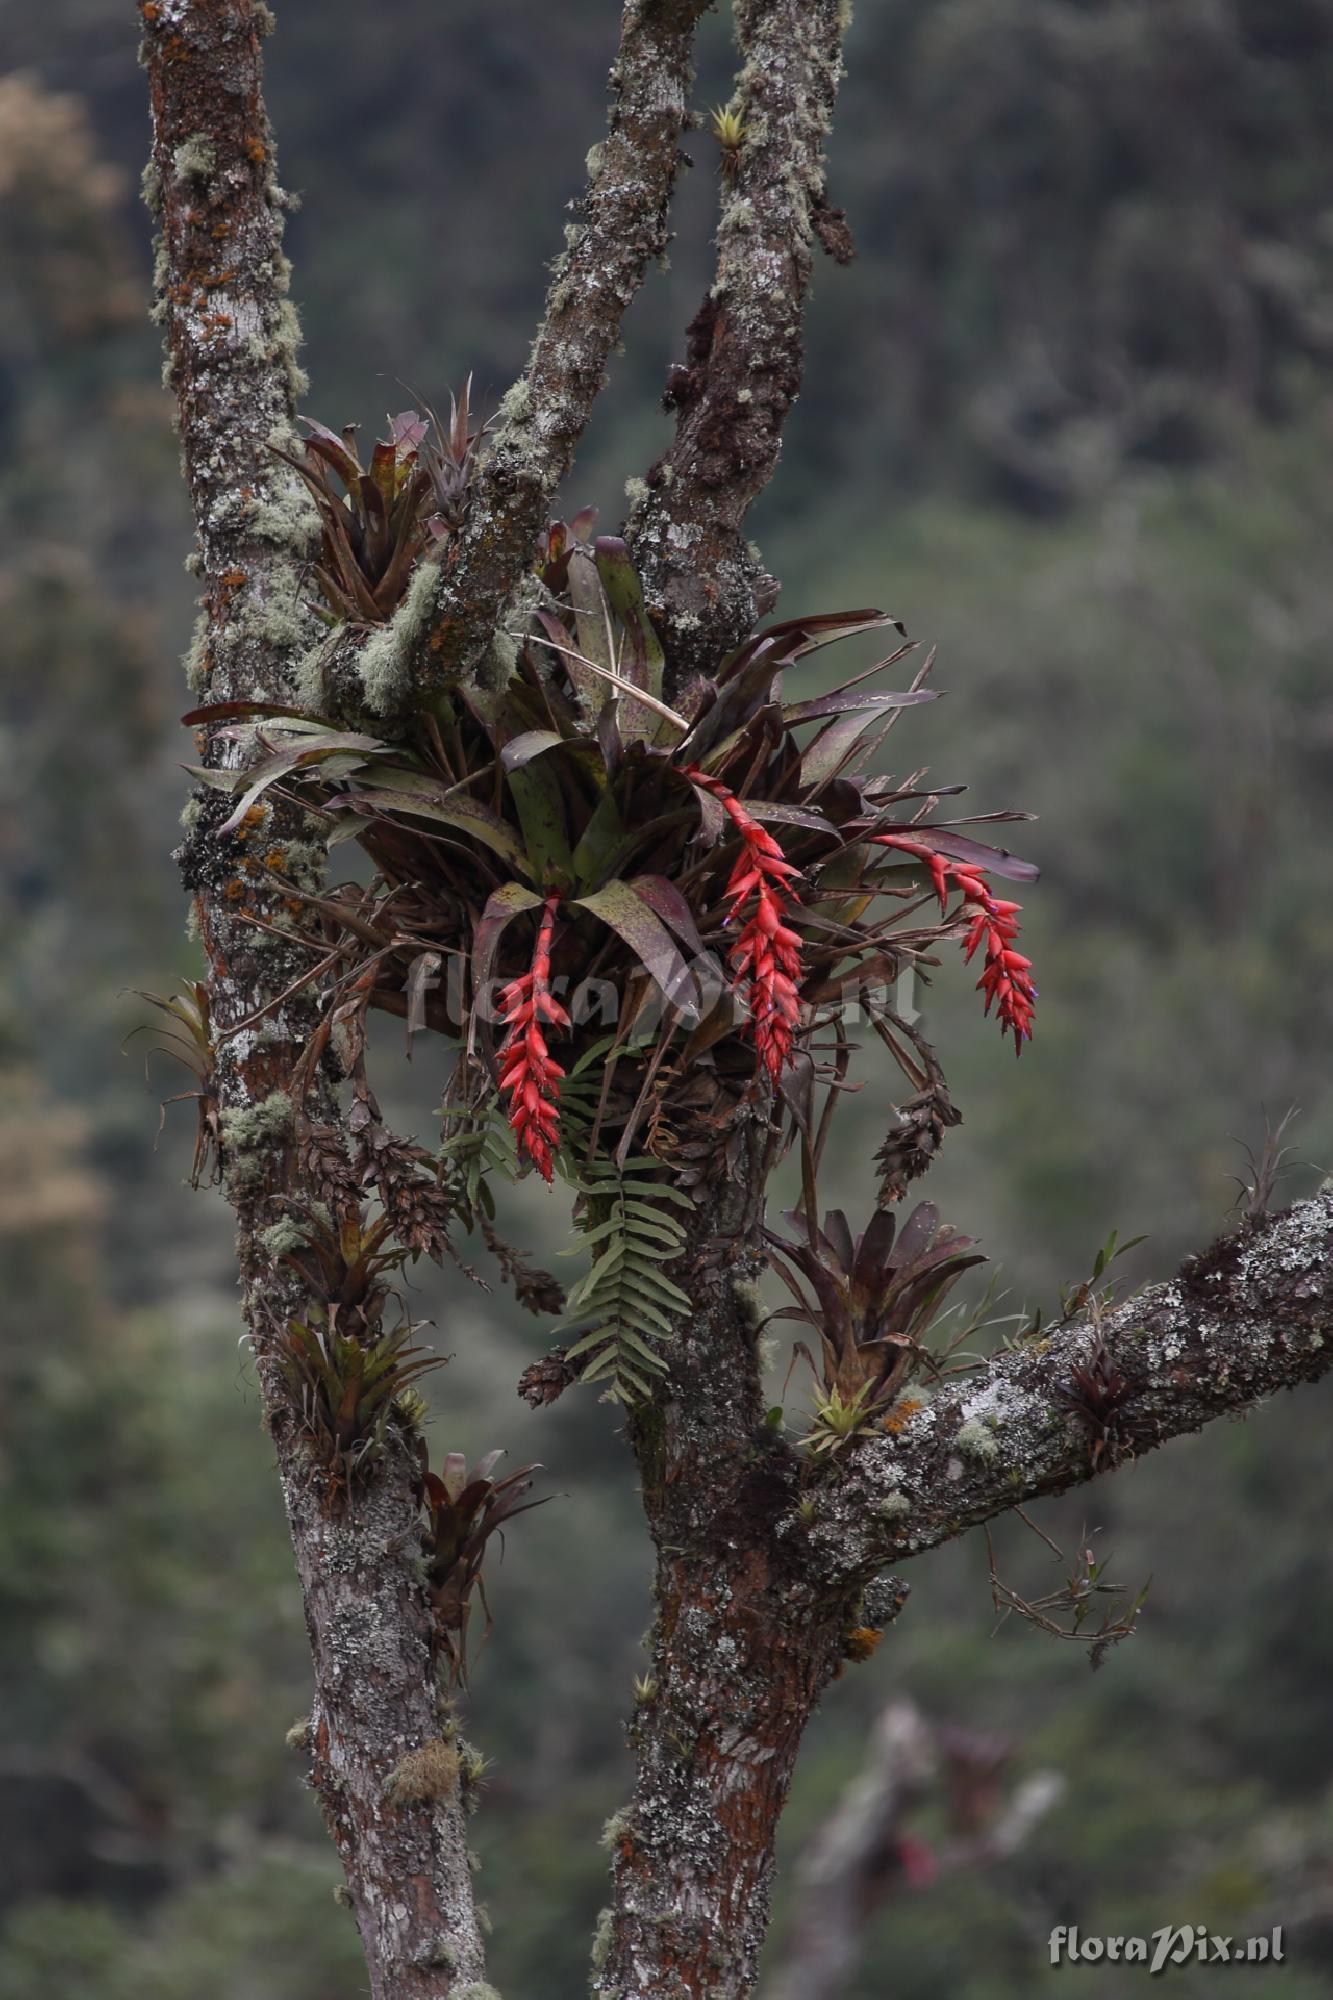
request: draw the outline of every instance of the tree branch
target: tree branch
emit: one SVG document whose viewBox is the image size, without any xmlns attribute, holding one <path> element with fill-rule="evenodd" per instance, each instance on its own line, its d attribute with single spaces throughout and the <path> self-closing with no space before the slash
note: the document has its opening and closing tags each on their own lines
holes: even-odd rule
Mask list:
<svg viewBox="0 0 1333 2000">
<path fill-rule="evenodd" d="M 842 1574 L 868 1573 L 883 1562 L 900 1563 L 1020 1504 L 1060 1492 L 1222 1416 L 1240 1416 L 1279 1390 L 1317 1380 L 1333 1368 L 1333 1191 L 1248 1225 L 1185 1264 L 1178 1275 L 1104 1312 L 1087 1313 L 1001 1355 L 987 1369 L 944 1388 L 890 1440 L 867 1442 L 813 1496 L 819 1514 L 810 1531 L 812 1552 Z"/>
<path fill-rule="evenodd" d="M 589 182 L 556 264 L 528 366 L 501 403 L 503 426 L 485 457 L 468 521 L 448 552 L 431 620 L 416 650 L 415 677 L 425 687 L 448 682 L 475 668 L 490 646 L 500 614 L 528 567 L 555 494 L 590 418 L 626 312 L 652 260 L 666 250 L 669 206 L 681 157 L 679 147 L 692 81 L 695 25 L 713 0 L 624 0 L 619 51 L 610 75 L 615 96 L 606 140 L 589 154 Z"/>
<path fill-rule="evenodd" d="M 217 837 L 219 794 L 203 792 L 181 856 L 206 951 L 223 1182 L 236 1213 L 243 1299 L 280 1472 L 315 1659 L 315 1707 L 300 1735 L 345 1870 L 377 2000 L 438 2000 L 484 1972 L 455 1756 L 430 1754 L 448 1731 L 434 1677 L 431 1615 L 420 1577 L 416 1465 L 400 1444 L 368 1476 L 352 1508 L 341 1509 L 307 1453 L 275 1356 L 289 1321 L 311 1313 L 304 1286 L 266 1249 L 265 1230 L 287 1213 L 279 1199 L 322 1199 L 324 1178 L 301 1167 L 289 1081 L 318 1020 L 309 993 L 281 999 L 304 969 L 303 954 L 240 918 L 241 904 L 281 918 L 281 897 L 264 894 L 264 859 L 298 841 L 311 880 L 321 855 L 318 827 L 292 808 L 268 807 L 235 837 Z M 256 0 L 141 0 L 155 137 L 144 190 L 160 224 L 157 291 L 197 527 L 205 613 L 194 647 L 195 687 L 215 700 L 290 699 L 294 663 L 311 635 L 299 578 L 314 532 L 314 516 L 270 446 L 293 441 L 297 333 L 281 246 L 283 203 L 261 91 L 260 40 L 272 17 Z M 327 1159 L 349 1161 L 330 1082 L 313 1089 Z M 241 753 L 220 731 L 205 744 L 205 761 L 218 766 Z M 261 1033 L 238 1026 L 273 1002 Z M 262 854 L 246 852 L 252 831 Z"/>
<path fill-rule="evenodd" d="M 674 443 L 649 472 L 626 533 L 675 669 L 678 689 L 691 672 L 707 675 L 777 594 L 740 532 L 747 512 L 776 470 L 785 420 L 800 390 L 803 359 L 802 320 L 816 240 L 822 238 L 846 257 L 851 246 L 830 232 L 823 154 L 842 70 L 842 47 L 850 11 L 841 0 L 736 0 L 736 36 L 741 59 L 734 104 L 742 119 L 742 137 L 733 161 L 723 160 L 716 279 L 688 331 L 688 366 L 670 371 L 665 401 L 678 412 Z"/>
</svg>

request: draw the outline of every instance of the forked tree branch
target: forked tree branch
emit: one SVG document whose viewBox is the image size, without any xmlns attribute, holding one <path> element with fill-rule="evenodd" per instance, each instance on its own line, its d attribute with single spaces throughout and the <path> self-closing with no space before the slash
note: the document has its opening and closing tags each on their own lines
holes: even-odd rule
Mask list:
<svg viewBox="0 0 1333 2000">
<path fill-rule="evenodd" d="M 404 632 L 404 690 L 450 685 L 461 677 L 504 678 L 509 666 L 504 647 L 491 651 L 502 613 L 528 568 L 559 484 L 571 467 L 619 338 L 622 320 L 650 265 L 666 249 L 668 211 L 682 154 L 679 145 L 694 76 L 693 49 L 696 25 L 713 0 L 624 0 L 619 50 L 610 74 L 614 97 L 606 139 L 589 154 L 589 180 L 554 271 L 528 365 L 500 404 L 501 427 L 483 462 L 466 524 L 448 548 L 429 615 Z"/>
<path fill-rule="evenodd" d="M 716 278 L 688 332 L 687 364 L 669 374 L 665 401 L 677 411 L 675 440 L 650 471 L 629 523 L 628 538 L 680 686 L 694 673 L 707 674 L 725 649 L 739 640 L 777 593 L 741 533 L 748 510 L 776 471 L 785 421 L 802 385 L 802 323 L 817 241 L 844 259 L 851 254 L 847 230 L 827 205 L 824 148 L 831 126 L 850 11 L 845 0 L 735 0 L 736 39 L 741 60 L 732 107 L 742 121 L 739 148 L 722 160 Z"/>
<path fill-rule="evenodd" d="M 1316 1381 L 1333 1369 L 1333 1191 L 1246 1226 L 1185 1263 L 1177 1276 L 1099 1314 L 1084 1314 L 1004 1353 L 978 1374 L 960 1377 L 956 1393 L 940 1391 L 892 1437 L 864 1444 L 814 1493 L 818 1518 L 810 1530 L 812 1559 L 849 1575 L 903 1562 L 1025 1502 L 1065 1490 L 1221 1417 L 1243 1415 L 1280 1390 Z"/>
<path fill-rule="evenodd" d="M 619 52 L 610 74 L 615 97 L 605 141 L 589 155 L 590 178 L 554 272 L 528 366 L 502 405 L 505 423 L 483 464 L 470 531 L 464 532 L 441 593 L 445 619 L 431 638 L 431 659 L 447 670 L 462 659 L 467 625 L 454 622 L 475 607 L 502 606 L 530 559 L 551 499 L 569 469 L 601 388 L 623 319 L 651 263 L 666 249 L 668 210 L 681 157 L 679 144 L 692 85 L 694 29 L 712 0 L 625 0 Z"/>
</svg>

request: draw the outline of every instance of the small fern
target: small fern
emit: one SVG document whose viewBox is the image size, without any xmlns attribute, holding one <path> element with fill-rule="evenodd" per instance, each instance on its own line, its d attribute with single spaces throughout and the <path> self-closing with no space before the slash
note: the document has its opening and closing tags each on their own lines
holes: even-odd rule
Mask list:
<svg viewBox="0 0 1333 2000">
<path fill-rule="evenodd" d="M 517 1151 L 513 1136 L 497 1100 L 493 1099 L 479 1107 L 450 1106 L 445 1108 L 444 1118 L 456 1127 L 442 1142 L 438 1150 L 444 1179 L 469 1230 L 478 1212 L 491 1222 L 495 1217 L 495 1204 L 488 1185 L 488 1177 L 495 1172 L 512 1182 L 518 1178 Z"/>
<path fill-rule="evenodd" d="M 691 1299 L 665 1275 L 662 1267 L 684 1251 L 687 1236 L 682 1222 L 662 1207 L 668 1202 L 691 1208 L 689 1197 L 660 1179 L 660 1165 L 649 1157 L 631 1157 L 621 1169 L 611 1160 L 599 1159 L 584 1165 L 576 1185 L 593 1221 L 580 1240 L 592 1251 L 593 1264 L 569 1294 L 566 1316 L 557 1331 L 578 1336 L 566 1351 L 566 1360 L 580 1364 L 581 1382 L 605 1381 L 607 1398 L 630 1404 L 649 1395 L 653 1377 L 667 1372 L 656 1346 L 671 1333 L 671 1316 L 690 1311 Z"/>
</svg>

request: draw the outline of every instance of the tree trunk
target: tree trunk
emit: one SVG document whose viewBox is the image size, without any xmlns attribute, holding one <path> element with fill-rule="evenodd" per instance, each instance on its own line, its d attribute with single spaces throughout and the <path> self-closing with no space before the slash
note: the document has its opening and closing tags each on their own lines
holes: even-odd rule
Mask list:
<svg viewBox="0 0 1333 2000">
<path fill-rule="evenodd" d="M 656 1555 L 655 1608 L 650 1675 L 640 1686 L 631 1736 L 638 1764 L 633 1800 L 613 1825 L 615 1910 L 598 1939 L 596 1992 L 605 2000 L 740 2000 L 752 1990 L 767 1922 L 776 1830 L 804 1729 L 823 1690 L 839 1668 L 842 1636 L 858 1593 L 843 1580 L 827 1591 L 812 1580 L 776 1525 L 797 1505 L 794 1458 L 764 1421 L 753 1282 L 763 1264 L 757 1244 L 763 1189 L 754 1145 L 747 1175 L 700 1206 L 690 1251 L 677 1272 L 698 1308 L 673 1341 L 670 1385 L 629 1423 Z"/>
<path fill-rule="evenodd" d="M 290 1078 L 318 1019 L 310 999 L 279 1000 L 306 965 L 305 953 L 242 919 L 237 888 L 256 898 L 264 863 L 247 849 L 248 829 L 219 840 L 219 794 L 202 792 L 181 857 L 206 952 L 218 1142 L 225 1187 L 237 1215 L 243 1303 L 279 1463 L 314 1657 L 316 1688 L 309 1733 L 315 1781 L 345 1869 L 377 2000 L 441 2000 L 483 1971 L 459 1791 L 439 1792 L 451 1762 L 429 1754 L 448 1728 L 432 1668 L 429 1610 L 417 1571 L 415 1471 L 402 1452 L 386 1456 L 344 1508 L 305 1451 L 275 1359 L 275 1341 L 311 1307 L 299 1281 L 271 1255 L 264 1237 L 295 1201 L 325 1199 L 331 1191 L 298 1142 Z M 282 201 L 260 89 L 259 42 L 269 15 L 250 0 L 146 0 L 141 7 L 155 131 L 148 192 L 162 231 L 158 305 L 180 410 L 185 469 L 195 512 L 206 613 L 193 664 L 210 700 L 292 700 L 292 663 L 310 637 L 298 569 L 309 553 L 314 518 L 270 447 L 291 439 L 298 370 L 282 240 Z M 316 1079 L 309 1106 L 340 1181 L 355 1183 L 330 1079 Z M 278 809 L 261 826 L 265 856 L 298 842 L 313 873 L 320 829 Z M 221 731 L 204 744 L 205 763 L 223 763 L 235 750 Z M 281 925 L 283 900 L 274 892 L 257 906 Z"/>
</svg>

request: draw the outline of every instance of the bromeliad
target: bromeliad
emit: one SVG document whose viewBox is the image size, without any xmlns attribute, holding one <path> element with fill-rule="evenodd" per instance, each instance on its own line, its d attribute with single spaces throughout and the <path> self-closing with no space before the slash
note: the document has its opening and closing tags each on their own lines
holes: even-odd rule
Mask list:
<svg viewBox="0 0 1333 2000">
<path fill-rule="evenodd" d="M 749 813 L 742 802 L 723 782 L 690 765 L 683 774 L 718 800 L 741 836 L 742 850 L 725 888 L 730 901 L 729 922 L 735 923 L 753 895 L 754 907 L 729 954 L 732 969 L 746 984 L 748 1010 L 754 1041 L 761 1062 L 771 1080 L 777 1082 L 786 1064 L 800 1015 L 801 939 L 784 921 L 794 894 L 791 885 L 801 872 L 786 860 L 777 841 Z"/>
<path fill-rule="evenodd" d="M 545 1031 L 546 1027 L 570 1028 L 570 1016 L 550 992 L 551 949 L 559 897 L 545 899 L 531 969 L 504 987 L 499 1004 L 508 1032 L 500 1052 L 500 1090 L 509 1098 L 509 1122 L 517 1142 L 549 1184 L 553 1178 L 552 1149 L 558 1145 L 560 1082 L 566 1071 L 550 1056 Z"/>
<path fill-rule="evenodd" d="M 987 1016 L 993 1004 L 1003 1032 L 1012 1032 L 1016 1054 L 1025 1040 L 1031 1040 L 1037 991 L 1031 979 L 1031 960 L 1014 947 L 1019 930 L 1017 917 L 1022 905 L 993 897 L 980 867 L 951 858 L 926 843 L 907 834 L 883 833 L 871 837 L 876 844 L 912 854 L 928 867 L 943 913 L 947 913 L 950 886 L 960 894 L 972 917 L 963 945 L 965 959 L 970 962 L 984 943 L 983 972 L 977 988 L 985 994 Z"/>
</svg>

